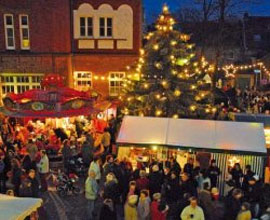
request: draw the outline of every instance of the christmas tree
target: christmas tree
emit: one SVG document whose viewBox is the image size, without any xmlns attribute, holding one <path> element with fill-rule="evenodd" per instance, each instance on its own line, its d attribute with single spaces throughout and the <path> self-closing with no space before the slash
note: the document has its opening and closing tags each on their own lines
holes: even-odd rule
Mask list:
<svg viewBox="0 0 270 220">
<path fill-rule="evenodd" d="M 182 33 L 173 29 L 175 22 L 169 11 L 168 7 L 165 5 L 156 23 L 156 31 L 148 34 L 146 38 L 148 41 L 145 46 L 140 52 L 140 56 L 139 60 L 134 67 L 126 67 L 129 71 L 127 78 L 124 83 L 124 96 L 119 98 L 123 100 L 124 105 L 121 111 L 127 115 L 153 116 L 162 117 L 171 117 L 176 118 L 180 117 L 191 118 L 209 118 L 216 111 L 215 107 L 211 106 L 212 101 L 212 97 L 209 84 L 207 84 L 207 80 L 208 72 L 212 72 L 212 67 L 206 62 L 204 58 L 197 59 L 194 52 L 194 44 L 188 43 L 190 36 Z"/>
</svg>

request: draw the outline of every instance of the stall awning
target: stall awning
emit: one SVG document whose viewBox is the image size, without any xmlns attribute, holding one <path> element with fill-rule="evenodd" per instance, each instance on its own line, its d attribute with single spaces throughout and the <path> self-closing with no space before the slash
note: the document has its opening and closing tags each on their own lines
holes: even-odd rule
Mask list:
<svg viewBox="0 0 270 220">
<path fill-rule="evenodd" d="M 0 195 L 0 220 L 23 220 L 33 212 L 37 210 L 42 204 L 42 199 L 30 198 L 22 198 L 9 196 L 1 194 Z"/>
<path fill-rule="evenodd" d="M 126 116 L 123 120 L 117 140 L 117 144 L 160 145 L 173 146 L 224 151 L 237 151 L 261 153 L 266 153 L 264 129 L 263 124 L 257 123 L 233 122 L 205 120 L 181 119 L 164 118 L 144 117 Z"/>
</svg>

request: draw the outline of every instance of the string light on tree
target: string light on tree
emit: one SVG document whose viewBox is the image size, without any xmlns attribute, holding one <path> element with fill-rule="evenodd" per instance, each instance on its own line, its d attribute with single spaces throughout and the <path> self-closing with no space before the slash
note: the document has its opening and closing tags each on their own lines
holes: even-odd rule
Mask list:
<svg viewBox="0 0 270 220">
<path fill-rule="evenodd" d="M 146 35 L 147 42 L 144 48 L 140 52 L 141 55 L 137 64 L 135 64 L 133 69 L 140 74 L 139 80 L 135 81 L 133 76 L 128 80 L 132 83 L 124 90 L 127 97 L 134 96 L 136 100 L 125 103 L 130 115 L 139 115 L 143 112 L 144 116 L 168 117 L 172 118 L 193 117 L 201 114 L 209 116 L 206 111 L 206 109 L 212 112 L 211 97 L 211 92 L 207 92 L 207 88 L 202 86 L 205 84 L 202 80 L 209 68 L 209 65 L 205 59 L 196 59 L 194 44 L 189 43 L 190 35 L 182 33 L 173 29 L 175 21 L 171 15 L 167 6 L 165 5 L 162 10 L 161 14 L 158 18 L 156 24 L 157 30 Z M 140 102 L 140 97 L 142 97 Z"/>
</svg>

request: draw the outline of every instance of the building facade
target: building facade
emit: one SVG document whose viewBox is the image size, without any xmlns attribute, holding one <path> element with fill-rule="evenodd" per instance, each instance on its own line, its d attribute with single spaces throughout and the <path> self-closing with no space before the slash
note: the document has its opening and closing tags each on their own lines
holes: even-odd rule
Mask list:
<svg viewBox="0 0 270 220">
<path fill-rule="evenodd" d="M 20 93 L 26 90 L 40 87 L 40 81 L 45 74 L 52 73 L 59 73 L 65 77 L 67 85 L 76 89 L 85 91 L 94 90 L 100 93 L 105 97 L 110 96 L 116 96 L 121 92 L 123 79 L 125 75 L 126 66 L 135 62 L 138 56 L 141 45 L 142 13 L 142 9 L 141 0 L 56 0 L 52 1 L 44 0 L 23 0 L 18 4 L 17 0 L 1 0 L 0 7 L 0 77 L 1 81 L 0 88 L 1 95 L 11 92 Z"/>
</svg>

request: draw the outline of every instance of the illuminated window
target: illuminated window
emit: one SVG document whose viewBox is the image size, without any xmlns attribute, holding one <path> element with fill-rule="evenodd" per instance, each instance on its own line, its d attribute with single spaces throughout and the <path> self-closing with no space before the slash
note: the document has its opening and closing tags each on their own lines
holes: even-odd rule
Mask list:
<svg viewBox="0 0 270 220">
<path fill-rule="evenodd" d="M 92 88 L 92 73 L 90 72 L 83 72 L 77 71 L 79 72 L 74 72 L 74 84 L 76 89 L 80 91 L 87 91 Z"/>
<path fill-rule="evenodd" d="M 29 24 L 28 15 L 21 15 L 19 16 L 20 24 L 20 35 L 21 45 L 21 49 L 25 50 L 29 50 L 30 49 L 30 45 L 29 30 Z"/>
<path fill-rule="evenodd" d="M 108 18 L 102 17 L 99 20 L 99 25 L 100 25 L 99 29 L 100 37 L 112 37 L 113 33 L 112 20 L 112 18 L 106 17 Z"/>
<path fill-rule="evenodd" d="M 93 18 L 91 17 L 80 17 L 80 36 L 83 37 L 92 37 L 93 35 Z"/>
<path fill-rule="evenodd" d="M 13 15 L 5 14 L 4 17 L 5 31 L 6 45 L 6 49 L 10 50 L 14 50 L 15 48 L 14 30 L 14 24 Z"/>
<path fill-rule="evenodd" d="M 11 92 L 18 93 L 22 93 L 28 90 L 33 89 L 37 89 L 41 88 L 41 87 L 40 83 L 43 77 L 43 74 L 8 74 L 2 73 L 4 74 L 0 74 L 1 75 L 0 80 L 1 78 L 1 83 L 2 95 L 4 95 Z"/>
<path fill-rule="evenodd" d="M 123 86 L 125 75 L 125 73 L 123 72 L 111 72 L 109 75 L 109 92 L 110 96 L 116 96 L 122 93 L 123 91 Z"/>
</svg>

